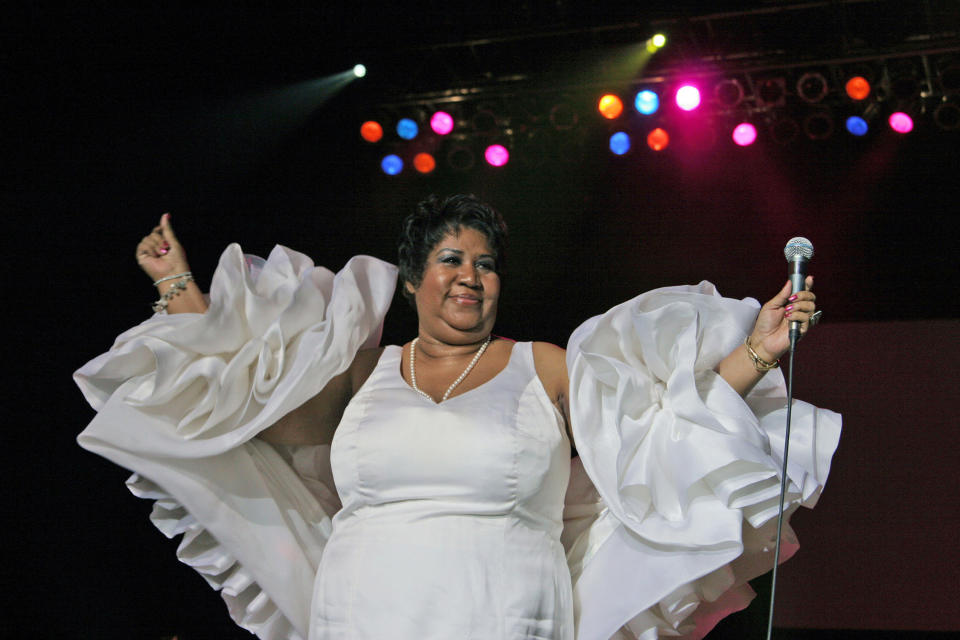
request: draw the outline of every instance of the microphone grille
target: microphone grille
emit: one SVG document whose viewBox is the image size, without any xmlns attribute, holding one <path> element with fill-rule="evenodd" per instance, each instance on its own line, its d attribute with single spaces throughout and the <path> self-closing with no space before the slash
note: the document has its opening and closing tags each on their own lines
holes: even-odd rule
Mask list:
<svg viewBox="0 0 960 640">
<path fill-rule="evenodd" d="M 813 258 L 814 250 L 812 243 L 807 239 L 803 237 L 794 237 L 788 241 L 784 249 L 784 254 L 788 262 L 793 260 L 799 256 L 807 260 Z"/>
</svg>

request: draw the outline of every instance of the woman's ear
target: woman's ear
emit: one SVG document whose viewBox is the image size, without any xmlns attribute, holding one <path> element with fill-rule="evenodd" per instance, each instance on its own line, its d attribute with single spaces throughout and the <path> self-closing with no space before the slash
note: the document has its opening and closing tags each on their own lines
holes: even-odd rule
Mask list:
<svg viewBox="0 0 960 640">
<path fill-rule="evenodd" d="M 415 294 L 416 289 L 410 281 L 405 281 L 404 285 L 406 290 L 410 295 Z"/>
</svg>

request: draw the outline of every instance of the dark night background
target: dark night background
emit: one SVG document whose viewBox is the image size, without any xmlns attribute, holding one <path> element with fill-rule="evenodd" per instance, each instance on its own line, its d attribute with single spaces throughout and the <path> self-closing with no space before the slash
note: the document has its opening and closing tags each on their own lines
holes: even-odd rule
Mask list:
<svg viewBox="0 0 960 640">
<path fill-rule="evenodd" d="M 108 347 L 117 333 L 146 318 L 155 293 L 132 259 L 135 245 L 167 210 L 203 288 L 228 241 L 263 256 L 277 243 L 293 247 L 336 271 L 356 252 L 394 261 L 398 221 L 427 193 L 475 192 L 502 210 L 511 229 L 510 255 L 497 333 L 520 340 L 539 339 L 563 344 L 578 323 L 645 289 L 709 279 L 727 296 L 769 298 L 785 280 L 782 244 L 795 234 L 810 237 L 817 250 L 811 269 L 826 320 L 799 360 L 798 396 L 845 413 L 845 433 L 818 509 L 794 517 L 803 548 L 782 572 L 777 622 L 789 637 L 894 637 L 960 630 L 956 601 L 957 457 L 957 268 L 960 132 L 941 130 L 926 119 L 907 137 L 879 131 L 860 141 L 839 131 L 823 142 L 800 139 L 785 148 L 764 140 L 744 150 L 723 141 L 688 153 L 680 145 L 659 155 L 643 149 L 618 159 L 603 149 L 606 127 L 595 113 L 585 112 L 577 136 L 582 146 L 533 166 L 518 159 L 505 167 L 386 176 L 377 169 L 378 153 L 357 136 L 359 124 L 371 115 L 402 112 L 404 103 L 456 86 L 545 96 L 551 83 L 577 85 L 592 102 L 605 76 L 590 73 L 592 59 L 609 72 L 618 49 L 663 27 L 677 36 L 663 58 L 676 66 L 722 49 L 761 49 L 782 67 L 863 51 L 899 53 L 919 42 L 957 53 L 960 6 L 953 0 L 810 2 L 811 12 L 790 12 L 793 2 L 555 2 L 470 5 L 365 3 L 266 10 L 245 2 L 214 9 L 175 3 L 139 8 L 91 7 L 56 10 L 35 4 L 6 12 L 2 46 L 7 164 L 2 205 L 7 226 L 7 330 L 15 363 L 7 406 L 7 477 L 15 487 L 5 513 L 4 637 L 154 638 L 252 638 L 232 625 L 218 595 L 173 556 L 176 543 L 164 539 L 146 519 L 151 505 L 130 496 L 122 484 L 128 473 L 79 449 L 74 439 L 93 414 L 70 379 L 71 372 Z M 763 593 L 753 607 L 722 624 L 711 638 L 761 637 L 766 615 Z M 362 61 L 370 72 L 321 104 L 315 80 L 347 70 Z M 384 331 L 387 343 L 406 342 L 416 328 L 412 312 L 396 303 Z M 696 19 L 709 11 L 735 13 L 709 23 Z M 609 90 L 625 89 L 611 72 Z"/>
</svg>

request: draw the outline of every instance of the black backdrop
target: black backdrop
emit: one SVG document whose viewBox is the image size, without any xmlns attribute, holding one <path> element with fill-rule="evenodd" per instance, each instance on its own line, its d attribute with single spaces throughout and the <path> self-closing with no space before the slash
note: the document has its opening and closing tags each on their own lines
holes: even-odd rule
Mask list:
<svg viewBox="0 0 960 640">
<path fill-rule="evenodd" d="M 958 135 L 924 127 L 904 139 L 887 133 L 860 142 L 840 135 L 821 143 L 802 141 L 787 149 L 760 143 L 746 150 L 720 144 L 698 155 L 640 153 L 618 160 L 603 151 L 601 138 L 589 138 L 580 161 L 419 176 L 384 177 L 355 134 L 363 112 L 394 79 L 354 83 L 319 108 L 272 112 L 247 109 L 251 97 L 348 68 L 366 51 L 374 60 L 418 37 L 437 37 L 434 23 L 372 10 L 331 9 L 308 24 L 291 12 L 265 22 L 265 12 L 235 8 L 202 12 L 169 9 L 44 11 L 36 8 L 11 16 L 5 54 L 8 113 L 5 141 L 10 159 L 2 205 L 7 225 L 7 328 L 14 364 L 8 401 L 8 475 L 15 487 L 6 513 L 4 587 L 9 604 L 6 628 L 37 636 L 114 637 L 234 637 L 222 607 L 198 577 L 172 560 L 172 549 L 146 521 L 147 505 L 128 497 L 121 484 L 126 473 L 79 450 L 73 439 L 92 414 L 68 379 L 73 370 L 108 346 L 118 332 L 146 318 L 153 291 L 132 260 L 134 244 L 168 210 L 203 285 L 208 282 L 220 250 L 231 240 L 262 256 L 277 242 L 299 249 L 333 269 L 361 251 L 392 261 L 398 221 L 426 193 L 475 192 L 501 208 L 512 230 L 511 248 L 498 334 L 563 343 L 578 322 L 642 290 L 709 278 L 728 296 L 767 298 L 784 281 L 783 242 L 792 235 L 808 235 L 816 246 L 817 291 L 830 323 L 951 320 L 957 317 L 954 217 L 960 192 L 956 175 Z M 407 341 L 415 328 L 410 311 L 397 303 L 387 323 L 385 341 Z M 860 628 L 957 629 L 949 616 L 914 624 L 908 612 L 891 624 L 845 624 Z M 459 20 L 482 20 L 476 9 L 450 14 L 440 25 L 456 38 Z M 930 402 L 951 407 L 957 392 L 948 389 Z M 756 608 L 738 624 L 763 626 Z M 896 361 L 879 378 L 895 387 Z M 930 337 L 949 342 L 955 322 Z M 804 520 L 816 531 L 816 511 Z"/>
</svg>

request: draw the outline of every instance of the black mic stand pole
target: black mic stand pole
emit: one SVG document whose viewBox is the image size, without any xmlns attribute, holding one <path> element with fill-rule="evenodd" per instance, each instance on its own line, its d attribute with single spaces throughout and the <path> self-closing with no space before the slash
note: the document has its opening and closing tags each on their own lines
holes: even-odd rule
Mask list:
<svg viewBox="0 0 960 640">
<path fill-rule="evenodd" d="M 788 368 L 786 424 L 781 479 L 774 564 L 772 576 L 768 622 L 766 640 L 771 640 L 772 636 L 776 586 L 778 569 L 780 562 L 780 553 L 786 488 L 787 484 L 787 468 L 790 438 L 791 418 L 793 395 L 793 373 L 794 355 L 797 341 L 799 337 L 799 323 L 791 323 L 791 328 L 789 333 L 790 343 L 790 359 Z"/>
</svg>

